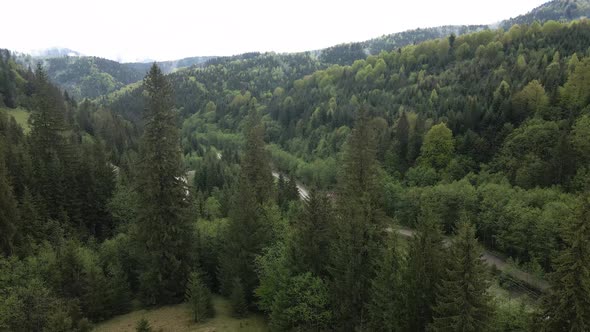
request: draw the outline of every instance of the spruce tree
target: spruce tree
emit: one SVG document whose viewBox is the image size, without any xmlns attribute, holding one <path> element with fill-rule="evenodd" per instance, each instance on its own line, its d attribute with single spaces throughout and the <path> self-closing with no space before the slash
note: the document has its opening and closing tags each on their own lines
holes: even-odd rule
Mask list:
<svg viewBox="0 0 590 332">
<path fill-rule="evenodd" d="M 424 210 L 419 217 L 416 233 L 409 243 L 408 254 L 407 269 L 404 275 L 404 283 L 406 290 L 407 323 L 410 331 L 424 331 L 426 327 L 432 320 L 432 312 L 431 308 L 435 302 L 436 285 L 441 277 L 445 255 L 443 239 L 440 223 L 434 218 L 432 213 Z"/>
<path fill-rule="evenodd" d="M 407 157 L 409 140 L 410 132 L 410 126 L 408 121 L 406 112 L 402 110 L 398 121 L 395 127 L 395 132 L 396 138 L 399 143 L 400 152 L 400 156 L 405 162 Z"/>
<path fill-rule="evenodd" d="M 227 296 L 231 295 L 235 278 L 239 277 L 244 290 L 247 303 L 252 303 L 254 290 L 258 285 L 258 279 L 255 269 L 255 259 L 270 242 L 272 234 L 271 225 L 262 222 L 263 205 L 273 199 L 273 189 L 274 185 L 267 153 L 265 149 L 263 138 L 264 133 L 257 110 L 252 108 L 246 122 L 245 134 L 246 140 L 245 149 L 241 163 L 241 173 L 232 200 L 231 208 L 229 212 L 229 223 L 225 231 L 224 240 L 220 255 L 219 279 L 221 292 Z"/>
<path fill-rule="evenodd" d="M 384 231 L 384 215 L 379 203 L 377 185 L 377 175 L 378 167 L 375 155 L 376 143 L 375 135 L 367 111 L 360 110 L 358 116 L 355 127 L 348 139 L 345 149 L 342 168 L 338 185 L 337 200 L 337 217 L 334 223 L 334 229 L 335 239 L 331 240 L 330 255 L 330 267 L 332 299 L 336 318 L 343 326 L 363 328 L 363 324 L 368 317 L 365 308 L 369 298 L 370 283 L 374 276 L 372 265 L 375 259 L 380 253 L 380 248 Z"/>
<path fill-rule="evenodd" d="M 436 303 L 433 309 L 433 321 L 429 327 L 430 331 L 458 331 L 473 332 L 485 330 L 493 317 L 493 309 L 490 295 L 486 292 L 490 285 L 488 269 L 481 257 L 482 251 L 475 236 L 475 227 L 466 221 L 462 221 L 458 226 L 456 237 L 451 246 L 446 268 L 440 281 L 437 286 Z"/>
<path fill-rule="evenodd" d="M 282 173 L 279 173 L 279 176 L 277 180 L 277 202 L 278 206 L 285 210 L 285 206 L 287 205 L 286 191 L 285 184 L 286 186 L 285 180 Z"/>
<path fill-rule="evenodd" d="M 398 239 L 396 234 L 391 234 L 381 257 L 377 258 L 375 266 L 376 274 L 371 283 L 370 301 L 367 306 L 367 310 L 369 314 L 369 325 L 372 331 L 407 331 L 405 316 L 406 318 L 406 310 L 404 298 L 403 275 L 405 263 L 404 258 L 399 246 Z"/>
<path fill-rule="evenodd" d="M 590 196 L 585 194 L 577 208 L 574 220 L 569 220 L 562 231 L 562 236 L 565 243 L 565 247 L 554 261 L 554 271 L 551 275 L 552 286 L 543 300 L 542 311 L 540 322 L 544 331 L 590 331 L 590 200 Z"/>
<path fill-rule="evenodd" d="M 285 184 L 286 198 L 287 202 L 296 201 L 300 199 L 300 194 L 299 190 L 297 186 L 297 183 L 293 174 L 290 174 Z"/>
<path fill-rule="evenodd" d="M 8 181 L 6 169 L 4 166 L 4 162 L 1 144 L 4 141 L 0 139 L 0 252 L 6 255 L 10 255 L 14 249 L 13 245 L 19 222 L 18 224 L 19 219 L 16 200 L 14 198 L 13 191 Z"/>
<path fill-rule="evenodd" d="M 246 121 L 245 134 L 246 142 L 242 159 L 240 166 L 242 173 L 252 187 L 255 195 L 255 200 L 259 205 L 265 203 L 274 196 L 274 182 L 271 170 L 269 154 L 265 147 L 264 136 L 264 129 L 259 112 L 256 108 L 255 98 L 251 103 L 249 112 Z"/>
<path fill-rule="evenodd" d="M 63 156 L 66 149 L 66 128 L 63 110 L 64 106 L 59 92 L 50 82 L 43 68 L 39 65 L 35 73 L 33 101 L 33 108 L 29 120 L 31 129 L 30 136 L 30 149 L 34 182 L 32 188 L 35 194 L 42 198 L 45 209 L 43 217 L 57 220 L 64 219 L 65 208 L 66 204 L 65 195 L 66 190 L 64 164 Z"/>
<path fill-rule="evenodd" d="M 332 225 L 333 213 L 331 203 L 325 194 L 312 189 L 308 197 L 303 202 L 303 207 L 292 224 L 293 231 L 289 235 L 289 257 L 291 269 L 296 273 L 312 272 L 316 276 L 322 277 L 327 276 L 327 267 L 329 263 L 328 258 L 325 253 L 328 251 L 330 237 L 329 230 Z"/>
<path fill-rule="evenodd" d="M 213 312 L 211 293 L 203 281 L 202 275 L 196 271 L 190 274 L 185 293 L 185 300 L 190 306 L 194 322 L 201 322 L 212 316 Z"/>
<path fill-rule="evenodd" d="M 179 136 L 179 131 L 176 125 L 176 115 L 172 107 L 172 92 L 170 84 L 157 65 L 153 64 L 143 83 L 147 96 L 147 106 L 145 116 L 145 126 L 141 144 L 138 180 L 139 211 L 134 237 L 140 253 L 140 288 L 144 301 L 149 304 L 175 303 L 183 298 L 184 286 L 190 272 L 193 232 L 187 213 L 189 200 L 183 179 L 184 175 Z"/>
</svg>

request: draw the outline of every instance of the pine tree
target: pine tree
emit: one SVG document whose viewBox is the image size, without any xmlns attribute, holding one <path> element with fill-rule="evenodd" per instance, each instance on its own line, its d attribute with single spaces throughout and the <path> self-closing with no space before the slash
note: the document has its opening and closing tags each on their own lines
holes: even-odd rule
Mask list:
<svg viewBox="0 0 590 332">
<path fill-rule="evenodd" d="M 286 199 L 288 202 L 300 200 L 300 195 L 299 190 L 297 186 L 297 183 L 293 175 L 294 174 L 290 174 L 285 184 Z"/>
<path fill-rule="evenodd" d="M 213 313 L 211 293 L 203 281 L 200 273 L 192 272 L 189 277 L 185 293 L 185 301 L 188 302 L 192 312 L 194 322 L 201 322 L 207 318 L 211 317 Z"/>
<path fill-rule="evenodd" d="M 228 297 L 233 289 L 234 278 L 239 277 L 246 292 L 246 297 L 249 302 L 252 298 L 253 290 L 257 287 L 258 279 L 255 269 L 255 257 L 260 254 L 269 240 L 270 225 L 261 224 L 260 212 L 262 208 L 256 203 L 254 190 L 243 174 L 239 181 L 237 190 L 232 199 L 231 209 L 229 213 L 229 223 L 226 230 L 220 254 L 219 279 L 221 292 Z"/>
<path fill-rule="evenodd" d="M 409 140 L 410 136 L 409 132 L 410 128 L 406 112 L 402 111 L 398 120 L 395 127 L 395 137 L 396 139 L 394 147 L 395 147 L 398 154 L 399 171 L 404 173 L 407 169 L 407 166 L 410 161 L 408 160 L 409 144 Z"/>
<path fill-rule="evenodd" d="M 247 305 L 245 290 L 239 277 L 233 280 L 231 295 L 230 296 L 230 301 L 232 308 L 234 316 L 239 317 L 243 317 L 247 314 L 248 310 L 248 303 Z"/>
<path fill-rule="evenodd" d="M 30 136 L 30 149 L 34 182 L 33 191 L 41 197 L 46 208 L 46 218 L 57 220 L 63 219 L 66 204 L 65 195 L 66 190 L 64 164 L 64 157 L 67 143 L 66 136 L 66 128 L 63 110 L 64 106 L 59 91 L 51 85 L 43 68 L 39 65 L 36 70 L 34 83 L 35 91 L 33 96 L 34 104 L 29 120 L 31 129 Z"/>
<path fill-rule="evenodd" d="M 541 324 L 544 331 L 590 331 L 590 245 L 589 241 L 590 237 L 590 196 L 585 195 L 577 209 L 574 220 L 569 221 L 562 231 L 565 247 L 554 261 L 554 271 L 551 275 L 552 286 L 543 301 L 542 310 Z"/>
<path fill-rule="evenodd" d="M 331 203 L 325 194 L 312 189 L 307 197 L 303 202 L 303 208 L 292 224 L 293 231 L 290 235 L 289 244 L 289 257 L 291 269 L 296 273 L 312 272 L 316 276 L 327 276 L 327 266 L 329 262 L 325 254 L 329 247 L 329 231 L 332 224 L 333 214 Z"/>
<path fill-rule="evenodd" d="M 2 145 L 2 141 L 0 138 L 0 252 L 6 255 L 10 255 L 14 249 L 13 245 L 15 237 L 19 224 L 19 220 L 16 200 L 14 199 L 12 187 L 10 185 L 7 178 L 7 173 L 4 164 Z"/>
<path fill-rule="evenodd" d="M 179 136 L 179 131 L 176 125 L 176 115 L 172 108 L 172 92 L 170 84 L 155 63 L 144 80 L 144 88 L 148 95 L 145 119 L 145 127 L 140 152 L 139 188 L 138 193 L 140 204 L 139 213 L 134 235 L 136 244 L 141 248 L 140 288 L 144 301 L 150 304 L 161 303 L 174 303 L 183 298 L 184 286 L 190 271 L 193 234 L 191 223 L 187 216 L 188 200 L 183 179 L 184 175 Z"/>
<path fill-rule="evenodd" d="M 260 115 L 256 107 L 255 99 L 250 106 L 250 110 L 247 117 L 245 134 L 246 142 L 241 165 L 242 172 L 254 191 L 256 202 L 259 204 L 263 204 L 273 197 L 274 180 L 272 176 L 269 155 L 265 148 L 264 135 L 264 127 L 261 121 Z"/>
<path fill-rule="evenodd" d="M 426 327 L 432 320 L 432 312 L 431 308 L 435 302 L 436 285 L 442 275 L 445 252 L 442 233 L 440 224 L 429 211 L 422 212 L 417 225 L 416 233 L 409 243 L 407 268 L 404 278 L 404 284 L 406 288 L 407 314 L 407 323 L 410 331 L 424 331 Z"/>
<path fill-rule="evenodd" d="M 255 259 L 270 242 L 272 234 L 271 229 L 272 225 L 263 223 L 261 217 L 263 205 L 273 199 L 273 181 L 270 166 L 264 144 L 263 137 L 264 133 L 258 113 L 254 107 L 250 112 L 245 130 L 246 145 L 241 165 L 241 172 L 234 195 L 229 213 L 229 223 L 226 229 L 223 247 L 221 248 L 219 274 L 221 292 L 227 296 L 231 294 L 235 278 L 239 277 L 244 290 L 247 303 L 252 303 L 254 290 L 258 285 L 258 279 L 255 269 Z"/>
<path fill-rule="evenodd" d="M 331 241 L 330 254 L 330 267 L 332 299 L 335 309 L 336 319 L 345 326 L 362 328 L 364 321 L 368 318 L 364 308 L 369 298 L 370 283 L 374 276 L 373 270 L 371 265 L 380 252 L 384 227 L 384 215 L 379 203 L 377 185 L 377 164 L 375 156 L 376 139 L 366 111 L 360 110 L 358 116 L 355 127 L 348 139 L 343 160 L 343 168 L 340 176 L 337 203 L 337 218 L 334 223 L 334 233 L 336 238 Z"/>
<path fill-rule="evenodd" d="M 433 331 L 458 331 L 473 332 L 485 330 L 493 317 L 493 308 L 491 302 L 491 297 L 487 292 L 490 283 L 487 268 L 481 258 L 482 252 L 475 236 L 475 227 L 466 221 L 462 221 L 458 227 L 456 237 L 451 246 L 446 268 L 442 278 L 437 286 L 436 303 L 433 309 L 433 321 L 428 328 Z"/>
<path fill-rule="evenodd" d="M 287 201 L 285 187 L 285 181 L 284 177 L 282 173 L 279 173 L 279 176 L 277 180 L 277 202 L 278 206 L 284 209 L 285 206 Z"/>
<path fill-rule="evenodd" d="M 367 306 L 367 311 L 369 314 L 369 325 L 372 331 L 407 331 L 405 323 L 406 311 L 404 297 L 404 292 L 402 276 L 404 271 L 402 270 L 405 264 L 404 259 L 400 250 L 398 240 L 396 234 L 391 234 L 389 242 L 383 252 L 382 256 L 378 258 L 375 265 L 376 275 L 371 284 L 370 301 Z"/>
</svg>

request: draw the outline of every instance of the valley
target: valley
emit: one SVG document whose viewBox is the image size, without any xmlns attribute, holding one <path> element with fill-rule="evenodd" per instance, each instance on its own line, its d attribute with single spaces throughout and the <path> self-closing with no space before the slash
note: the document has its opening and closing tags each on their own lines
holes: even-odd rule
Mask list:
<svg viewBox="0 0 590 332">
<path fill-rule="evenodd" d="M 415 29 L 321 49 L 295 53 L 253 52 L 227 56 L 196 56 L 154 63 L 122 63 L 58 48 L 33 56 L 0 48 L 0 331 L 570 331 L 585 331 L 590 324 L 590 180 L 590 28 L 588 0 L 552 0 L 522 15 L 493 24 L 455 25 Z"/>
</svg>

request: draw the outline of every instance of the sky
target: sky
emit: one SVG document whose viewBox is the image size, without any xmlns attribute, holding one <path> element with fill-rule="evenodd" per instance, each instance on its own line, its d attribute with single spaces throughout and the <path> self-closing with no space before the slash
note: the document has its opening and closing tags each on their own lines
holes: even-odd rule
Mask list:
<svg viewBox="0 0 590 332">
<path fill-rule="evenodd" d="M 3 31 L 0 35 L 0 47 L 22 52 L 54 47 L 70 48 L 83 54 L 103 57 L 120 61 L 156 60 L 161 61 L 193 56 L 214 56 L 231 55 L 254 51 L 295 52 L 319 49 L 347 42 L 360 41 L 409 29 L 460 24 L 490 24 L 525 13 L 549 0 L 359 0 L 355 1 L 309 0 L 209 0 L 205 1 L 171 0 L 160 1 L 108 0 L 7 0 L 1 4 Z"/>
</svg>

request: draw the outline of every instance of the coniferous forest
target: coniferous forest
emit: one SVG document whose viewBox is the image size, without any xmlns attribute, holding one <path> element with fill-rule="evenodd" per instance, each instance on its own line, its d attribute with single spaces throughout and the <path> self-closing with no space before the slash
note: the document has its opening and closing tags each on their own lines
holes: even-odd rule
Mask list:
<svg viewBox="0 0 590 332">
<path fill-rule="evenodd" d="M 250 53 L 226 57 L 197 57 L 161 64 L 125 64 L 93 57 L 63 57 L 42 59 L 0 49 L 0 331 L 202 331 L 226 331 L 590 331 L 590 22 L 584 18 L 590 2 L 555 0 L 492 29 L 486 26 L 463 26 L 413 30 L 367 41 L 300 53 Z M 157 321 L 172 312 L 185 320 L 176 327 Z"/>
</svg>

